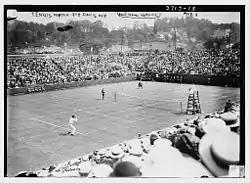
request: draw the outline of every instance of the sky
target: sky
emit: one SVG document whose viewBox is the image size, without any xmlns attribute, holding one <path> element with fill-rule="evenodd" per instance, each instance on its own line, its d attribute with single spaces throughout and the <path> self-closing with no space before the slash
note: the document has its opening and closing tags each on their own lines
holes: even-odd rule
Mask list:
<svg viewBox="0 0 250 183">
<path fill-rule="evenodd" d="M 8 14 L 10 16 L 17 16 L 19 20 L 30 22 L 30 21 L 40 23 L 46 24 L 53 21 L 65 23 L 69 20 L 83 20 L 87 19 L 91 21 L 102 20 L 105 26 L 109 29 L 116 29 L 124 26 L 128 27 L 132 27 L 135 21 L 142 23 L 146 23 L 149 26 L 153 26 L 154 22 L 154 19 L 139 19 L 119 17 L 117 12 L 86 12 L 86 14 L 82 14 L 85 12 L 40 12 L 37 14 L 33 12 L 21 12 L 9 11 Z M 208 19 L 214 23 L 228 23 L 235 22 L 240 23 L 240 12 L 197 12 L 198 15 L 197 18 L 201 19 L 203 18 Z M 160 17 L 182 17 L 183 13 L 180 12 L 176 13 L 167 13 L 163 12 Z M 63 16 L 59 17 L 55 16 L 55 13 L 61 13 L 69 16 Z M 133 14 L 141 14 L 135 12 Z M 155 12 L 153 12 L 147 12 L 151 14 Z M 124 13 L 123 11 L 118 13 Z M 159 14 L 159 12 L 156 13 Z M 149 16 L 152 17 L 154 16 Z"/>
</svg>

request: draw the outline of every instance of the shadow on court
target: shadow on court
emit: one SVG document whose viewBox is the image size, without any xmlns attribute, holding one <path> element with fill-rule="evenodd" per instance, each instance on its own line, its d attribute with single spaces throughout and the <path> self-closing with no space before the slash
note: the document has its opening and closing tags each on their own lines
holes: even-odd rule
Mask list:
<svg viewBox="0 0 250 183">
<path fill-rule="evenodd" d="M 99 98 L 96 98 L 98 99 L 94 99 L 97 100 L 103 100 Z"/>
<path fill-rule="evenodd" d="M 184 111 L 182 112 L 173 112 L 173 114 L 178 115 L 182 115 L 180 116 L 186 115 L 186 112 Z M 191 116 L 191 115 L 190 114 L 190 116 Z"/>
<path fill-rule="evenodd" d="M 61 136 L 70 136 L 70 132 L 59 132 L 58 135 Z"/>
</svg>

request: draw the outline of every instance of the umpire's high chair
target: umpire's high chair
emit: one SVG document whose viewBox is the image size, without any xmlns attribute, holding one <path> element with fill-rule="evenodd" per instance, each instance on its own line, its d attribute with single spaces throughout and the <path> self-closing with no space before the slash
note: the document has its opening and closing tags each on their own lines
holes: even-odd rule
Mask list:
<svg viewBox="0 0 250 183">
<path fill-rule="evenodd" d="M 189 93 L 187 105 L 187 109 L 186 113 L 189 114 L 190 114 L 190 113 L 194 115 L 194 114 L 201 113 L 201 108 L 199 98 L 199 93 L 198 91 L 194 91 Z"/>
</svg>

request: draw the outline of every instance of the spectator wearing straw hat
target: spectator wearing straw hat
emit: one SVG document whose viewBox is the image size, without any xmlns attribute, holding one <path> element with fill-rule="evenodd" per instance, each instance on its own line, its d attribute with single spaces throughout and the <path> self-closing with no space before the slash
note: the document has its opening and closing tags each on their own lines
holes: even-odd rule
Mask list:
<svg viewBox="0 0 250 183">
<path fill-rule="evenodd" d="M 240 138 L 238 134 L 233 132 L 225 132 L 221 133 L 213 134 L 208 134 L 204 135 L 200 142 L 199 147 L 199 152 L 201 156 L 201 158 L 203 162 L 213 175 L 217 177 L 224 176 L 228 176 L 229 174 L 229 166 L 232 165 L 238 165 L 240 160 Z"/>
<path fill-rule="evenodd" d="M 83 177 L 87 177 L 91 171 L 92 167 L 90 162 L 84 162 L 82 163 L 78 166 L 80 170 L 79 171 L 80 176 Z"/>
<path fill-rule="evenodd" d="M 231 112 L 227 112 L 222 114 L 219 116 L 222 120 L 224 120 L 226 124 L 231 130 L 232 131 L 237 132 L 237 130 L 240 124 L 240 119 L 235 113 Z"/>
<path fill-rule="evenodd" d="M 233 103 L 232 104 L 231 100 L 228 100 L 225 106 L 224 112 L 228 112 L 232 109 Z"/>
<path fill-rule="evenodd" d="M 175 144 L 173 146 L 180 150 L 183 153 L 192 157 L 197 160 L 201 159 L 200 158 L 198 151 L 199 142 L 200 140 L 197 136 L 187 133 L 180 134 L 182 135 L 176 137 Z"/>
<path fill-rule="evenodd" d="M 151 132 L 149 137 L 150 141 L 150 144 L 153 145 L 154 145 L 154 141 L 160 138 L 161 138 L 157 132 L 153 131 L 154 132 Z"/>
<path fill-rule="evenodd" d="M 117 145 L 116 145 L 112 147 L 110 151 L 109 157 L 111 157 L 113 161 L 113 165 L 114 165 L 119 162 L 120 162 L 120 160 L 124 157 L 125 153 L 121 146 Z"/>
<path fill-rule="evenodd" d="M 199 127 L 207 134 L 214 134 L 222 132 L 229 132 L 230 130 L 230 129 L 222 119 L 216 118 L 208 118 L 203 121 L 204 122 L 199 123 Z"/>
</svg>

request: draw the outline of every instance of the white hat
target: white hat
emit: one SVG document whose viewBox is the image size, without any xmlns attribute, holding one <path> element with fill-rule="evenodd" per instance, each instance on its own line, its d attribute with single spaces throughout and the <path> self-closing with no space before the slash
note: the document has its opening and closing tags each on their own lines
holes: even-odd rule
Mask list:
<svg viewBox="0 0 250 183">
<path fill-rule="evenodd" d="M 173 127 L 169 127 L 171 128 L 168 128 L 168 132 L 169 134 L 173 134 L 177 133 L 178 129 L 177 131 L 177 128 Z"/>
<path fill-rule="evenodd" d="M 89 157 L 89 154 L 82 156 L 82 160 L 84 161 L 88 161 Z"/>
<path fill-rule="evenodd" d="M 129 149 L 129 154 L 132 155 L 137 156 L 141 156 L 143 154 L 143 150 L 142 147 L 136 146 L 133 147 Z"/>
<path fill-rule="evenodd" d="M 213 133 L 217 133 L 223 131 L 228 131 L 226 132 L 230 131 L 230 128 L 226 126 L 225 122 L 221 119 L 215 118 L 207 118 L 209 119 L 205 119 L 200 125 L 205 133 L 208 134 Z"/>
<path fill-rule="evenodd" d="M 119 159 L 123 157 L 124 156 L 124 152 L 122 148 L 118 145 L 116 145 L 112 147 L 110 153 L 110 157 L 112 157 L 114 159 Z"/>
<path fill-rule="evenodd" d="M 171 146 L 172 144 L 172 142 L 170 140 L 166 139 L 157 139 L 156 141 L 155 139 L 154 146 L 156 148 L 165 148 L 165 146 Z"/>
<path fill-rule="evenodd" d="M 231 112 L 227 112 L 222 114 L 221 113 L 220 118 L 225 121 L 226 125 L 230 127 L 235 127 L 239 126 L 239 119 L 237 115 L 235 113 Z"/>
<path fill-rule="evenodd" d="M 150 134 L 150 136 L 155 136 L 159 138 L 160 138 L 159 134 L 155 131 L 152 131 Z"/>
<path fill-rule="evenodd" d="M 107 149 L 102 149 L 98 151 L 98 153 L 101 157 L 106 155 L 107 153 Z"/>
<path fill-rule="evenodd" d="M 219 132 L 221 133 L 214 134 L 210 134 L 204 135 L 200 142 L 199 147 L 199 152 L 201 156 L 203 162 L 214 176 L 224 176 L 228 175 L 229 169 L 229 165 L 236 165 L 239 163 L 240 155 L 240 137 L 237 133 L 231 132 Z"/>
<path fill-rule="evenodd" d="M 84 162 L 82 163 L 78 166 L 80 170 L 79 171 L 80 174 L 89 174 L 91 170 L 92 166 L 91 168 L 91 163 L 89 162 Z"/>
<path fill-rule="evenodd" d="M 38 177 L 47 177 L 50 173 L 49 174 L 48 170 L 43 170 L 39 172 L 38 173 Z M 19 171 L 19 173 L 20 173 L 20 172 Z"/>
<path fill-rule="evenodd" d="M 230 111 L 233 113 L 237 115 L 237 117 L 240 117 L 240 111 Z"/>
<path fill-rule="evenodd" d="M 69 161 L 69 164 L 72 165 L 78 164 L 82 161 L 81 160 L 78 156 L 78 158 L 74 158 L 74 159 Z"/>
</svg>

